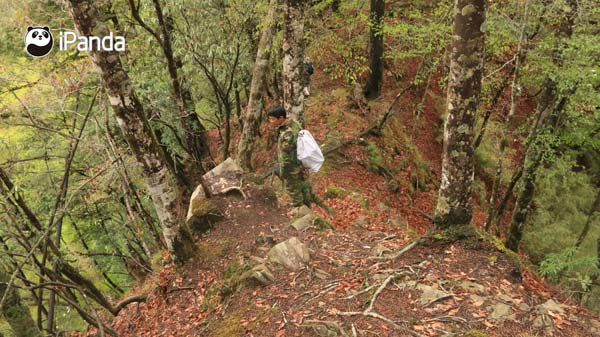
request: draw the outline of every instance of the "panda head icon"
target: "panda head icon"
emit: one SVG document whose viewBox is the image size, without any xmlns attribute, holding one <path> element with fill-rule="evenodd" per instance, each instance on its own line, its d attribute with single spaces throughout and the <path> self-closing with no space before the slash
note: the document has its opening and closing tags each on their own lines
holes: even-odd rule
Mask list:
<svg viewBox="0 0 600 337">
<path fill-rule="evenodd" d="M 29 27 L 25 39 L 25 44 L 27 53 L 32 56 L 37 57 L 41 57 L 47 55 L 51 50 L 53 46 L 53 37 L 48 27 Z"/>
</svg>

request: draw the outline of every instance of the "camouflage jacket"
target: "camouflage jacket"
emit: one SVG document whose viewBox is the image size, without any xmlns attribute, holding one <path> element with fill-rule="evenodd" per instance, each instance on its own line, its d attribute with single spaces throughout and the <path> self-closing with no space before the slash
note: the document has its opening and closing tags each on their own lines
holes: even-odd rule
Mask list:
<svg viewBox="0 0 600 337">
<path fill-rule="evenodd" d="M 280 177 L 287 178 L 300 175 L 303 169 L 302 163 L 297 158 L 297 142 L 298 134 L 302 129 L 301 125 L 292 119 L 278 128 L 278 159 L 280 170 Z"/>
</svg>

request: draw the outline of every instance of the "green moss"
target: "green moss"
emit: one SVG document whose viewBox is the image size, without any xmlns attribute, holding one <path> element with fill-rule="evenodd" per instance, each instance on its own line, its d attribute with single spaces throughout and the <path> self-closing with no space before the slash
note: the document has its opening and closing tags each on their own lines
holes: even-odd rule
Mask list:
<svg viewBox="0 0 600 337">
<path fill-rule="evenodd" d="M 351 195 L 352 199 L 358 203 L 363 209 L 368 210 L 370 207 L 370 203 L 368 198 L 358 193 L 354 192 L 352 192 Z"/>
<path fill-rule="evenodd" d="M 408 227 L 403 228 L 405 232 L 405 233 L 412 239 L 410 240 L 418 238 L 420 236 L 418 232 L 415 230 L 407 226 Z"/>
<path fill-rule="evenodd" d="M 486 258 L 491 265 L 497 264 L 496 263 L 498 259 L 498 257 L 494 255 L 490 256 L 486 257 Z"/>
<path fill-rule="evenodd" d="M 242 272 L 248 270 L 248 266 L 246 264 L 242 264 L 238 263 L 237 259 L 232 259 L 228 264 L 225 271 L 223 278 L 224 281 L 231 279 L 236 276 L 240 274 L 240 272 Z"/>
<path fill-rule="evenodd" d="M 468 331 L 460 337 L 487 337 L 488 335 L 484 332 L 480 330 L 473 329 Z"/>
<path fill-rule="evenodd" d="M 222 319 L 223 320 L 216 321 L 212 332 L 211 336 L 216 337 L 226 337 L 241 336 L 244 334 L 245 328 L 239 324 L 242 319 L 242 317 L 239 313 L 235 313 L 227 316 Z"/>
<path fill-rule="evenodd" d="M 346 88 L 342 87 L 338 87 L 331 92 L 331 96 L 335 98 L 337 100 L 346 100 L 346 99 L 350 94 Z"/>
<path fill-rule="evenodd" d="M 368 168 L 370 171 L 381 174 L 381 172 L 387 170 L 384 165 L 383 154 L 382 150 L 373 142 L 368 142 L 366 146 L 363 147 L 364 151 L 367 152 Z"/>
<path fill-rule="evenodd" d="M 481 180 L 477 178 L 475 178 L 472 185 L 473 195 L 477 196 L 478 202 L 480 206 L 484 209 L 487 209 L 487 189 L 484 182 Z"/>
<path fill-rule="evenodd" d="M 327 187 L 325 192 L 323 196 L 324 199 L 335 198 L 343 198 L 349 195 L 350 193 L 351 192 L 342 188 L 331 185 Z"/>
<path fill-rule="evenodd" d="M 202 261 L 207 262 L 213 261 L 217 258 L 225 256 L 231 252 L 234 246 L 234 242 L 230 239 L 224 239 L 218 241 L 216 245 L 214 244 L 209 245 L 205 243 L 201 243 L 197 244 L 196 249 L 195 256 Z"/>
<path fill-rule="evenodd" d="M 208 262 L 212 261 L 216 258 L 218 257 L 218 247 L 212 247 L 205 243 L 201 243 L 197 245 L 196 250 L 196 257 L 203 261 Z"/>
<path fill-rule="evenodd" d="M 317 216 L 313 221 L 314 226 L 319 230 L 326 230 L 333 229 L 333 227 L 329 221 L 319 216 Z"/>
<path fill-rule="evenodd" d="M 473 4 L 469 4 L 469 5 L 464 6 L 461 11 L 462 16 L 467 16 L 472 14 L 476 12 L 476 9 L 474 5 Z"/>
</svg>

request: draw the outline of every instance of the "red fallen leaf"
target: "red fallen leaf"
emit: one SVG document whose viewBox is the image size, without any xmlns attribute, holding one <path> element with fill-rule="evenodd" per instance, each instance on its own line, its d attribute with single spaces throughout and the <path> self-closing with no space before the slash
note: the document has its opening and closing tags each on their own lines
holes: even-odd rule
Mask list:
<svg viewBox="0 0 600 337">
<path fill-rule="evenodd" d="M 280 331 L 279 329 L 275 335 L 275 337 L 280 337 L 285 336 L 285 329 L 280 329 Z"/>
</svg>

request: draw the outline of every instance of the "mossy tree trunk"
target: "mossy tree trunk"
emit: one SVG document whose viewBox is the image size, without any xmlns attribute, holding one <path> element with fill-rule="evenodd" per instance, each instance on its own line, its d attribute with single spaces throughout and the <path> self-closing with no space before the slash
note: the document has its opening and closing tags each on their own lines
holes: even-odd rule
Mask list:
<svg viewBox="0 0 600 337">
<path fill-rule="evenodd" d="M 26 305 L 22 301 L 15 287 L 8 289 L 7 284 L 10 277 L 2 267 L 0 267 L 0 298 L 5 297 L 5 300 L 0 310 L 4 318 L 8 323 L 15 337 L 41 337 L 41 334 Z M 5 295 L 8 290 L 8 293 Z"/>
<path fill-rule="evenodd" d="M 92 60 L 97 67 L 123 135 L 133 152 L 138 163 L 142 168 L 147 188 L 155 206 L 166 242 L 169 251 L 176 262 L 183 262 L 193 254 L 194 248 L 193 239 L 187 226 L 183 220 L 184 213 L 182 208 L 184 204 L 181 191 L 183 187 L 178 185 L 169 170 L 164 153 L 160 151 L 159 145 L 145 116 L 143 107 L 123 66 L 117 52 L 99 51 L 91 51 L 90 55 Z M 70 14 L 80 35 L 91 36 L 105 36 L 109 34 L 109 30 L 105 22 L 100 19 L 105 17 L 111 7 L 111 2 L 106 0 L 100 1 L 83 0 L 85 1 L 69 0 L 69 7 Z"/>
<path fill-rule="evenodd" d="M 304 30 L 305 20 L 304 13 L 306 4 L 306 0 L 285 0 L 284 5 L 284 17 L 283 64 L 283 95 L 284 107 L 289 117 L 304 124 L 304 93 L 303 91 L 304 87 L 302 79 L 304 75 Z"/>
<path fill-rule="evenodd" d="M 379 96 L 381 92 L 381 88 L 383 80 L 383 55 L 384 51 L 383 30 L 383 20 L 385 8 L 385 0 L 371 0 L 370 3 L 370 59 L 370 75 L 364 90 L 365 96 L 368 98 L 375 98 Z"/>
<path fill-rule="evenodd" d="M 600 212 L 600 190 L 599 190 L 594 201 L 592 205 L 592 208 L 589 214 L 582 230 L 576 242 L 575 247 L 579 248 L 586 238 L 588 234 L 593 221 L 592 221 L 596 213 Z"/>
<path fill-rule="evenodd" d="M 564 97 L 558 105 L 558 84 L 553 75 L 549 74 L 542 85 L 542 91 L 536 107 L 536 113 L 539 117 L 531 138 L 529 146 L 525 155 L 525 166 L 520 189 L 516 200 L 506 241 L 506 247 L 514 251 L 518 251 L 523 233 L 523 229 L 526 222 L 534 195 L 537 170 L 541 163 L 543 155 L 543 141 L 539 135 L 544 132 L 556 132 L 560 115 L 564 110 L 565 105 L 568 99 L 568 95 Z M 566 4 L 570 9 L 562 12 L 558 27 L 554 34 L 554 45 L 552 55 L 552 61 L 560 71 L 564 62 L 561 54 L 567 40 L 571 38 L 577 14 L 577 5 L 576 0 L 568 0 Z"/>
<path fill-rule="evenodd" d="M 527 42 L 526 39 L 527 35 L 525 34 L 528 21 L 529 0 L 525 4 L 524 12 L 522 20 L 519 40 L 515 57 L 515 64 L 512 70 L 513 76 L 511 88 L 511 93 L 510 108 L 508 113 L 504 120 L 505 132 L 503 135 L 498 147 L 498 159 L 496 167 L 496 171 L 493 182 L 489 200 L 489 208 L 487 217 L 484 225 L 485 231 L 489 231 L 493 220 L 495 216 L 495 205 L 503 171 L 504 156 L 509 139 L 512 135 L 510 129 L 515 112 L 517 103 L 520 70 L 522 62 L 526 52 L 524 46 Z M 481 137 L 485 130 L 485 125 L 473 146 L 475 152 Z M 486 113 L 486 118 L 490 115 Z"/>
<path fill-rule="evenodd" d="M 517 251 L 522 238 L 523 228 L 529 213 L 529 208 L 533 199 L 535 190 L 536 173 L 542 159 L 541 144 L 537 135 L 543 128 L 544 121 L 546 120 L 547 111 L 553 106 L 556 99 L 556 83 L 552 80 L 548 79 L 545 83 L 542 95 L 536 109 L 536 115 L 539 116 L 539 125 L 534 127 L 531 139 L 532 143 L 528 148 L 526 152 L 521 186 L 516 199 L 508 235 L 505 243 L 508 248 L 514 251 Z"/>
<path fill-rule="evenodd" d="M 443 229 L 458 225 L 469 224 L 472 216 L 471 197 L 471 187 L 473 179 L 474 170 L 473 147 L 473 132 L 480 92 L 483 66 L 484 46 L 484 34 L 480 28 L 485 20 L 485 0 L 457 0 L 455 4 L 452 50 L 447 97 L 447 117 L 444 129 L 444 137 L 442 171 L 442 177 L 434 219 L 436 226 Z"/>
<path fill-rule="evenodd" d="M 259 129 L 260 115 L 264 105 L 263 98 L 263 93 L 266 83 L 266 74 L 271 52 L 272 43 L 276 25 L 276 17 L 279 0 L 270 0 L 269 8 L 267 16 L 264 20 L 263 29 L 259 43 L 253 72 L 250 90 L 250 95 L 244 119 L 242 133 L 238 148 L 238 160 L 241 167 L 245 170 L 249 171 L 252 169 L 251 164 L 251 159 Z"/>
</svg>

